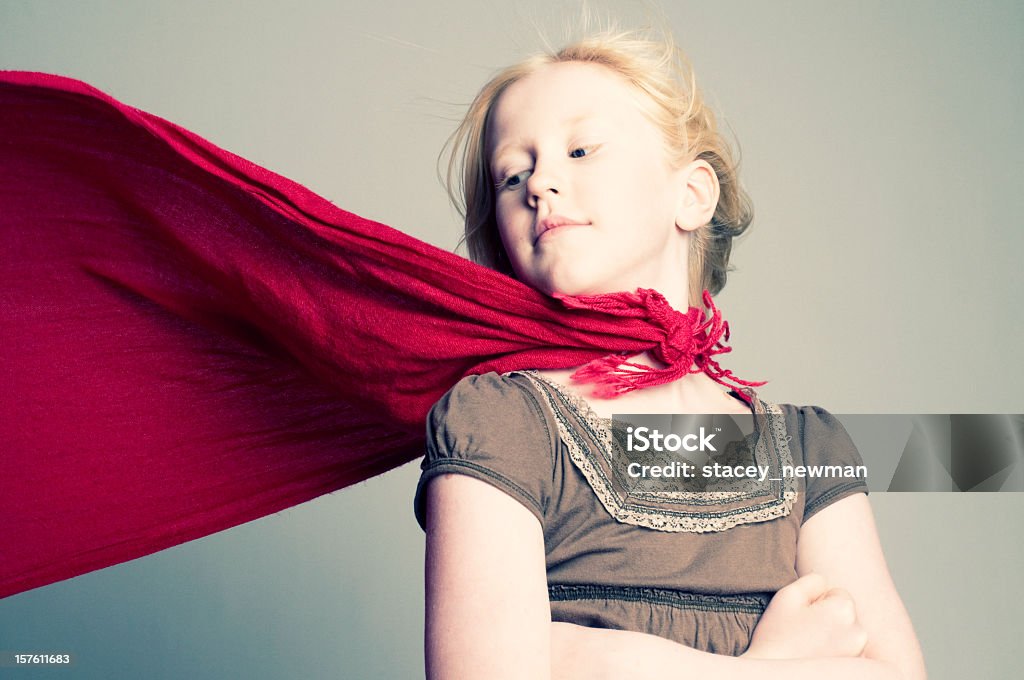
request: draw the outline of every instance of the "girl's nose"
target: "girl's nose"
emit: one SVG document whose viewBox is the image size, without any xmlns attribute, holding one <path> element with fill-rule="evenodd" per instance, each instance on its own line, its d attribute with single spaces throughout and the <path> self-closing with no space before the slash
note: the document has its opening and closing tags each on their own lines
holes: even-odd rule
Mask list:
<svg viewBox="0 0 1024 680">
<path fill-rule="evenodd" d="M 545 193 L 545 191 L 535 192 L 530 191 L 529 198 L 529 203 L 532 208 L 536 209 L 539 202 L 542 196 L 546 193 L 558 195 L 559 191 L 554 187 L 549 187 Z"/>
<path fill-rule="evenodd" d="M 561 179 L 557 178 L 553 168 L 550 163 L 546 164 L 542 167 L 539 163 L 536 163 L 533 171 L 528 178 L 526 187 L 531 207 L 536 208 L 539 201 L 542 197 L 548 194 L 559 194 L 559 189 L 562 185 Z"/>
</svg>

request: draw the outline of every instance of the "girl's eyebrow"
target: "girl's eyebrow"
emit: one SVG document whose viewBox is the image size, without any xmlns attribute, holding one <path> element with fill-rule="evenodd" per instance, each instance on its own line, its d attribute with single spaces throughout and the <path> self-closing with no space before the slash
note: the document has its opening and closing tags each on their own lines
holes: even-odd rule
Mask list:
<svg viewBox="0 0 1024 680">
<path fill-rule="evenodd" d="M 597 116 L 592 111 L 574 116 L 561 122 L 563 128 L 571 126 Z M 517 148 L 516 143 L 510 141 L 501 145 L 492 153 L 491 158 L 492 162 L 496 161 L 503 153 L 513 148 Z"/>
</svg>

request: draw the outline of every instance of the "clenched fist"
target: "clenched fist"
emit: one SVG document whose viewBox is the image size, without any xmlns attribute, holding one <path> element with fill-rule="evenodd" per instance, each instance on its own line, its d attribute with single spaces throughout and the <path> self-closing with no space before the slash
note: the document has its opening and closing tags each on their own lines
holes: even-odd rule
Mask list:
<svg viewBox="0 0 1024 680">
<path fill-rule="evenodd" d="M 856 657 L 862 653 L 869 637 L 857 618 L 855 603 L 848 592 L 839 588 L 829 589 L 825 577 L 811 572 L 778 591 L 769 604 L 754 631 L 749 649 L 741 656 L 768 659 L 790 659 L 824 657 Z"/>
</svg>

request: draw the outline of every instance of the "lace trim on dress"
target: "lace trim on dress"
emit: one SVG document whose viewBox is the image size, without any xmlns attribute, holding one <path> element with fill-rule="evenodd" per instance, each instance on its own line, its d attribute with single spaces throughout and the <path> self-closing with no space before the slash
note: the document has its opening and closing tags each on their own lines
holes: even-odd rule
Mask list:
<svg viewBox="0 0 1024 680">
<path fill-rule="evenodd" d="M 581 472 L 605 509 L 619 522 L 661 531 L 698 533 L 723 531 L 739 525 L 767 521 L 789 515 L 797 495 L 794 477 L 782 475 L 782 467 L 794 465 L 784 415 L 779 405 L 763 401 L 750 391 L 756 429 L 745 441 L 754 444 L 753 454 L 757 465 L 769 465 L 769 480 L 760 486 L 745 482 L 725 491 L 647 491 L 624 488 L 616 479 L 611 463 L 614 446 L 612 419 L 598 416 L 586 400 L 532 370 L 517 371 L 530 379 L 547 402 L 556 421 L 560 437 L 574 464 Z"/>
</svg>

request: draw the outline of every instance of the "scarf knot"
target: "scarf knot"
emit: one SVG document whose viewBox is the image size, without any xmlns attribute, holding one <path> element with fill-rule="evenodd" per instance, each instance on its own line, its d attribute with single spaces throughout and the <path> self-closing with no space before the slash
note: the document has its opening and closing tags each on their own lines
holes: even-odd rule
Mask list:
<svg viewBox="0 0 1024 680">
<path fill-rule="evenodd" d="M 729 370 L 723 369 L 713 357 L 730 352 L 731 348 L 723 344 L 730 338 L 730 329 L 721 312 L 716 308 L 708 291 L 702 291 L 702 302 L 708 313 L 707 318 L 701 309 L 691 306 L 685 314 L 673 308 L 661 293 L 652 289 L 637 289 L 634 293 L 624 292 L 585 296 L 554 295 L 569 309 L 586 309 L 619 316 L 638 318 L 648 321 L 655 332 L 650 350 L 651 356 L 665 366 L 658 368 L 628 361 L 629 353 L 616 353 L 588 362 L 570 376 L 576 381 L 595 384 L 594 393 L 600 398 L 613 398 L 634 390 L 670 382 L 691 373 L 703 372 L 723 386 L 732 387 L 749 403 L 752 397 L 739 386 L 759 386 L 766 383 L 745 381 L 735 377 Z"/>
</svg>

